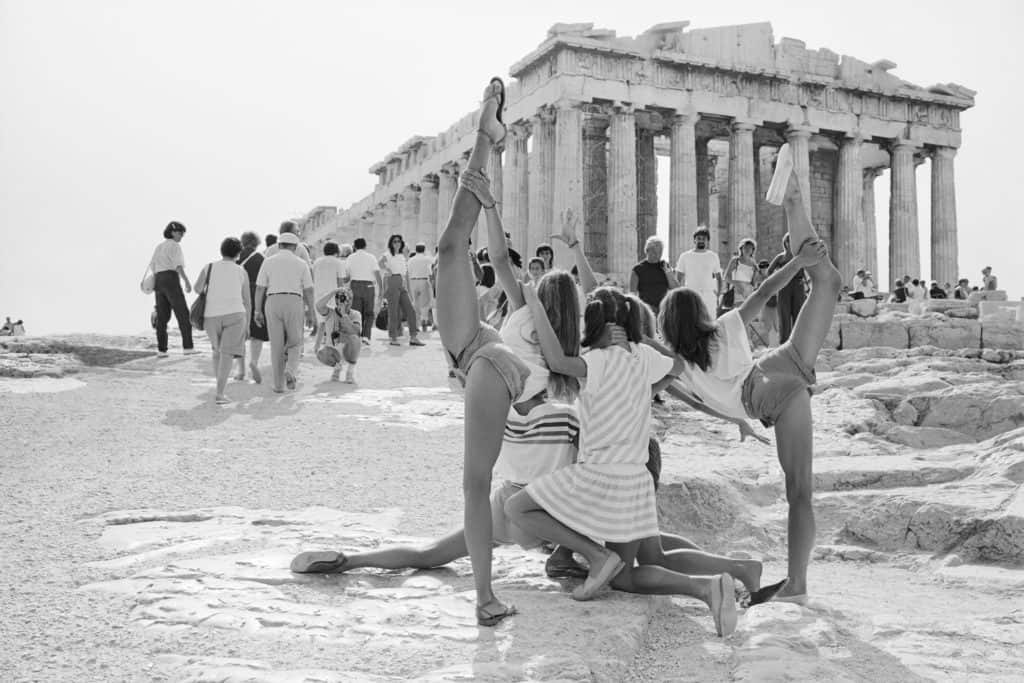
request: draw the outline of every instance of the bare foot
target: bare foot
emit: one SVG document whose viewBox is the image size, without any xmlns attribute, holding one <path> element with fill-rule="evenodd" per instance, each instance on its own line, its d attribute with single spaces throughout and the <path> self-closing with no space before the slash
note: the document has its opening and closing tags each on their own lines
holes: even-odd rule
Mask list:
<svg viewBox="0 0 1024 683">
<path fill-rule="evenodd" d="M 503 81 L 494 77 L 485 89 L 479 117 L 478 131 L 490 139 L 492 145 L 497 145 L 505 138 L 506 128 L 501 119 L 501 109 L 504 105 L 505 95 Z"/>
<path fill-rule="evenodd" d="M 573 599 L 579 601 L 586 601 L 591 599 L 623 569 L 624 563 L 615 552 L 609 551 L 603 560 L 591 565 L 590 572 L 583 584 L 575 589 L 572 594 Z"/>
<path fill-rule="evenodd" d="M 740 566 L 740 570 L 733 573 L 734 578 L 738 579 L 750 593 L 759 590 L 763 567 L 761 562 L 756 560 L 737 560 Z"/>
</svg>

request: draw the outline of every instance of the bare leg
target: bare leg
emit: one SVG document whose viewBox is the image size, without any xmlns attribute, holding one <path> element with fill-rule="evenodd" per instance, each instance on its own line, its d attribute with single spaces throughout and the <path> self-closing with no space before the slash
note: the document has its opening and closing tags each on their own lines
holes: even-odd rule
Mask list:
<svg viewBox="0 0 1024 683">
<path fill-rule="evenodd" d="M 216 377 L 216 394 L 217 398 L 226 398 L 225 392 L 227 383 L 231 370 L 233 358 L 230 354 L 221 352 L 215 352 L 214 356 L 217 362 Z"/>
<path fill-rule="evenodd" d="M 493 466 L 499 455 L 511 399 L 502 378 L 489 362 L 477 361 L 471 368 L 467 378 L 465 398 L 464 459 L 464 478 L 463 485 L 465 504 L 464 514 L 465 544 L 471 558 L 478 609 L 496 601 L 491 584 L 492 518 L 489 498 Z"/>
<path fill-rule="evenodd" d="M 348 554 L 345 564 L 345 570 L 367 567 L 390 569 L 398 569 L 407 568 L 426 569 L 445 565 L 468 554 L 464 530 L 459 529 L 422 546 L 394 546 L 364 553 Z"/>
<path fill-rule="evenodd" d="M 250 365 L 250 370 L 254 380 L 257 384 L 261 383 L 261 374 L 258 368 L 259 366 L 259 361 L 263 346 L 263 341 L 259 339 L 250 339 L 249 343 Z"/>
<path fill-rule="evenodd" d="M 711 575 L 727 573 L 740 580 L 747 589 L 752 592 L 760 588 L 760 582 L 762 571 L 762 563 L 755 560 L 741 560 L 713 554 L 698 550 L 689 549 L 665 550 L 657 536 L 641 541 L 637 556 L 637 562 L 641 565 L 655 565 L 681 574 L 692 575 Z"/>
<path fill-rule="evenodd" d="M 813 455 L 812 420 L 809 394 L 800 391 L 788 403 L 775 425 L 775 429 L 778 457 L 785 475 L 787 501 L 789 505 L 788 522 L 788 582 L 780 593 L 780 597 L 807 594 L 807 568 L 815 537 L 815 523 L 812 505 L 813 477 L 812 465 Z"/>
<path fill-rule="evenodd" d="M 683 549 L 700 550 L 700 547 L 695 543 L 685 538 L 678 535 L 661 532 L 660 537 L 660 546 L 664 551 Z"/>
</svg>

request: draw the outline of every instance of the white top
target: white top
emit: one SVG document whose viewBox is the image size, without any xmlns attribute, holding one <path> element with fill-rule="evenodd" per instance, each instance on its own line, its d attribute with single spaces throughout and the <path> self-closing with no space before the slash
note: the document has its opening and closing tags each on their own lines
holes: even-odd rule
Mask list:
<svg viewBox="0 0 1024 683">
<path fill-rule="evenodd" d="M 180 244 L 173 239 L 169 238 L 159 244 L 154 251 L 151 261 L 151 269 L 156 273 L 167 271 L 173 271 L 180 267 L 184 268 L 184 262 L 183 253 Z"/>
<path fill-rule="evenodd" d="M 353 281 L 366 281 L 375 282 L 375 278 L 374 273 L 379 272 L 379 266 L 374 256 L 364 249 L 360 249 L 353 252 L 347 259 L 347 266 L 349 275 Z"/>
<path fill-rule="evenodd" d="M 748 284 L 752 284 L 754 269 L 752 266 L 737 260 L 737 264 L 733 270 L 732 278 L 734 281 L 743 282 Z"/>
<path fill-rule="evenodd" d="M 248 291 L 249 285 L 248 276 L 243 268 L 234 262 L 219 261 L 212 263 L 208 276 L 208 287 L 204 314 L 206 318 L 245 312 L 242 290 Z"/>
<path fill-rule="evenodd" d="M 314 298 L 318 299 L 328 292 L 340 286 L 341 282 L 347 275 L 345 263 L 337 257 L 333 256 L 322 256 L 316 259 L 312 267 L 312 274 L 314 286 Z"/>
<path fill-rule="evenodd" d="M 495 478 L 526 485 L 537 478 L 573 463 L 577 453 L 575 441 L 579 433 L 579 420 L 576 409 L 566 404 L 546 401 L 536 406 L 526 415 L 521 415 L 512 407 L 508 413 L 501 450 L 493 469 Z"/>
<path fill-rule="evenodd" d="M 579 401 L 581 427 L 579 460 L 592 465 L 609 464 L 646 463 L 648 458 L 648 443 L 651 425 L 651 413 L 652 385 L 663 378 L 672 370 L 674 360 L 645 345 L 630 344 L 630 352 L 618 346 L 592 350 L 581 356 L 587 367 L 587 376 L 582 383 Z"/>
<path fill-rule="evenodd" d="M 865 276 L 865 278 L 856 280 L 855 291 L 860 292 L 866 297 L 871 297 L 875 295 L 876 291 L 872 279 Z"/>
<path fill-rule="evenodd" d="M 689 250 L 679 256 L 675 269 L 682 274 L 682 285 L 698 291 L 716 291 L 717 285 L 714 276 L 721 273 L 720 260 L 715 252 L 708 250 L 703 251 Z"/>
<path fill-rule="evenodd" d="M 547 388 L 550 373 L 541 351 L 535 325 L 529 308 L 524 305 L 512 312 L 507 318 L 500 332 L 503 342 L 526 364 L 530 371 L 520 400 L 529 399 Z"/>
<path fill-rule="evenodd" d="M 742 403 L 742 386 L 753 365 L 752 353 L 744 323 L 738 309 L 733 309 L 717 319 L 718 335 L 710 351 L 711 362 L 708 372 L 703 371 L 695 364 L 686 362 L 679 380 L 708 406 L 729 417 L 744 419 L 748 417 Z"/>
<path fill-rule="evenodd" d="M 303 260 L 296 255 L 286 250 L 280 250 L 275 254 L 264 261 L 257 276 L 256 285 L 267 289 L 267 294 L 292 293 L 301 295 L 304 289 L 313 287 L 312 279 L 309 268 Z"/>
<path fill-rule="evenodd" d="M 407 258 L 401 253 L 393 255 L 388 252 L 383 255 L 384 264 L 391 275 L 405 276 L 407 271 Z"/>
<path fill-rule="evenodd" d="M 407 270 L 410 279 L 429 278 L 432 266 L 432 259 L 424 253 L 417 253 L 407 260 Z"/>
<path fill-rule="evenodd" d="M 308 264 L 312 262 L 308 251 L 303 244 L 300 243 L 296 245 L 294 254 Z M 276 243 L 265 251 L 264 256 L 268 258 L 282 251 Z"/>
</svg>

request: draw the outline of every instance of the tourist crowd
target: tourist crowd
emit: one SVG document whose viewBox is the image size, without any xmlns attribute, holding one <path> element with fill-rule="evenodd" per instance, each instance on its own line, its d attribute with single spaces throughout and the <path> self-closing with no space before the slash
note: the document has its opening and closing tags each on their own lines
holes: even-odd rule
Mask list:
<svg viewBox="0 0 1024 683">
<path fill-rule="evenodd" d="M 0 329 L 0 336 L 23 336 L 26 334 L 24 324 L 22 320 L 12 321 L 10 317 L 6 317 L 5 321 Z"/>
</svg>

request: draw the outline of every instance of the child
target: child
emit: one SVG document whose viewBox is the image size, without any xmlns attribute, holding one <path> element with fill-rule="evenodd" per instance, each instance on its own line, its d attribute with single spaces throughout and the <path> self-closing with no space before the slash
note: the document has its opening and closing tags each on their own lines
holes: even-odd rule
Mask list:
<svg viewBox="0 0 1024 683">
<path fill-rule="evenodd" d="M 768 200 L 783 204 L 793 246 L 797 245 L 796 256 L 773 274 L 737 308 L 720 316 L 716 323 L 698 293 L 685 287 L 671 291 L 663 302 L 659 321 L 662 334 L 669 347 L 685 361 L 680 383 L 704 404 L 731 418 L 759 418 L 766 426 L 774 425 L 779 460 L 785 473 L 787 499 L 789 504 L 788 537 L 788 581 L 775 599 L 805 604 L 807 599 L 807 566 L 814 539 L 815 527 L 811 503 L 812 489 L 813 426 L 810 403 L 810 387 L 816 381 L 814 367 L 817 355 L 828 332 L 841 286 L 841 277 L 827 257 L 827 250 L 816 234 L 803 203 L 788 144 L 780 152 Z M 803 268 L 807 271 L 812 289 L 798 316 L 789 340 L 754 362 L 745 328 L 761 311 L 769 299 Z"/>
<path fill-rule="evenodd" d="M 361 322 L 360 313 L 352 311 L 352 295 L 347 287 L 340 287 L 328 291 L 315 302 L 315 309 L 324 319 L 316 340 L 314 353 L 321 362 L 334 368 L 330 380 L 338 382 L 343 363 L 346 368 L 345 383 L 355 383 L 354 369 L 361 350 L 360 340 Z"/>
<path fill-rule="evenodd" d="M 535 285 L 539 282 L 540 278 L 544 275 L 545 269 L 544 261 L 539 257 L 533 257 L 529 260 L 527 269 L 529 282 Z"/>
</svg>

